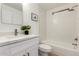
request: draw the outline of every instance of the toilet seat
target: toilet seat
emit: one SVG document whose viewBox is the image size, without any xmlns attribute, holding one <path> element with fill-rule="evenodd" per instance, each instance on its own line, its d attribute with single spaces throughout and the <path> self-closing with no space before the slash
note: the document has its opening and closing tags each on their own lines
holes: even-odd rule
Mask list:
<svg viewBox="0 0 79 59">
<path fill-rule="evenodd" d="M 51 52 L 52 48 L 52 47 L 46 44 L 40 44 L 40 46 L 39 47 L 42 52 Z"/>
</svg>

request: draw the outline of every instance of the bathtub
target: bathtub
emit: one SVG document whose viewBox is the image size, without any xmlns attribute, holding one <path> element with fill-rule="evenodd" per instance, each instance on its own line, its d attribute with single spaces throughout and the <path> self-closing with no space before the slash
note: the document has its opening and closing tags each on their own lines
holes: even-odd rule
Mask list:
<svg viewBox="0 0 79 59">
<path fill-rule="evenodd" d="M 56 53 L 57 55 L 57 52 L 59 56 L 79 56 L 79 47 L 77 47 L 79 46 L 75 47 L 71 44 L 65 44 L 57 42 L 51 41 L 46 40 L 48 41 L 42 41 L 42 43 L 52 46 L 52 53 Z"/>
</svg>

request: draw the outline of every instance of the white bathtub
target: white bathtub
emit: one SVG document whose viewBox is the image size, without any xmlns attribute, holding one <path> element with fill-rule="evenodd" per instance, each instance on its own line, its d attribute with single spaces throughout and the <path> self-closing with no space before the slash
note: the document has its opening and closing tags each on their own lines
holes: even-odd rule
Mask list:
<svg viewBox="0 0 79 59">
<path fill-rule="evenodd" d="M 42 43 L 48 44 L 48 45 L 52 46 L 52 53 L 55 52 L 59 53 L 59 55 L 60 55 L 63 56 L 61 55 L 66 56 L 79 56 L 79 47 L 78 45 L 75 49 L 74 46 L 71 44 L 64 44 L 56 42 L 50 41 L 43 41 Z"/>
</svg>

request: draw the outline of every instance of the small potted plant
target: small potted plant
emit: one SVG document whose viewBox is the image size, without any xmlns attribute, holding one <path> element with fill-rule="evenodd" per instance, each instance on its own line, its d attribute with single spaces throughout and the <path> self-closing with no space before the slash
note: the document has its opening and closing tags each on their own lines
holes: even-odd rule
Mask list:
<svg viewBox="0 0 79 59">
<path fill-rule="evenodd" d="M 30 31 L 31 27 L 30 25 L 23 25 L 22 27 L 21 25 L 21 30 L 24 31 L 24 34 L 27 35 L 29 34 L 29 29 Z"/>
</svg>

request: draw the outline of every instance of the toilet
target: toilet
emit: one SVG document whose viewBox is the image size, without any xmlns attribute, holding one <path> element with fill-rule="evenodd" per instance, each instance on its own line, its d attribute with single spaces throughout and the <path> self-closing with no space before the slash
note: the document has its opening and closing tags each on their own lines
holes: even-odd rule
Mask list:
<svg viewBox="0 0 79 59">
<path fill-rule="evenodd" d="M 39 49 L 39 54 L 42 56 L 48 56 L 48 53 L 52 52 L 52 47 L 50 45 L 44 44 L 40 44 Z"/>
</svg>

